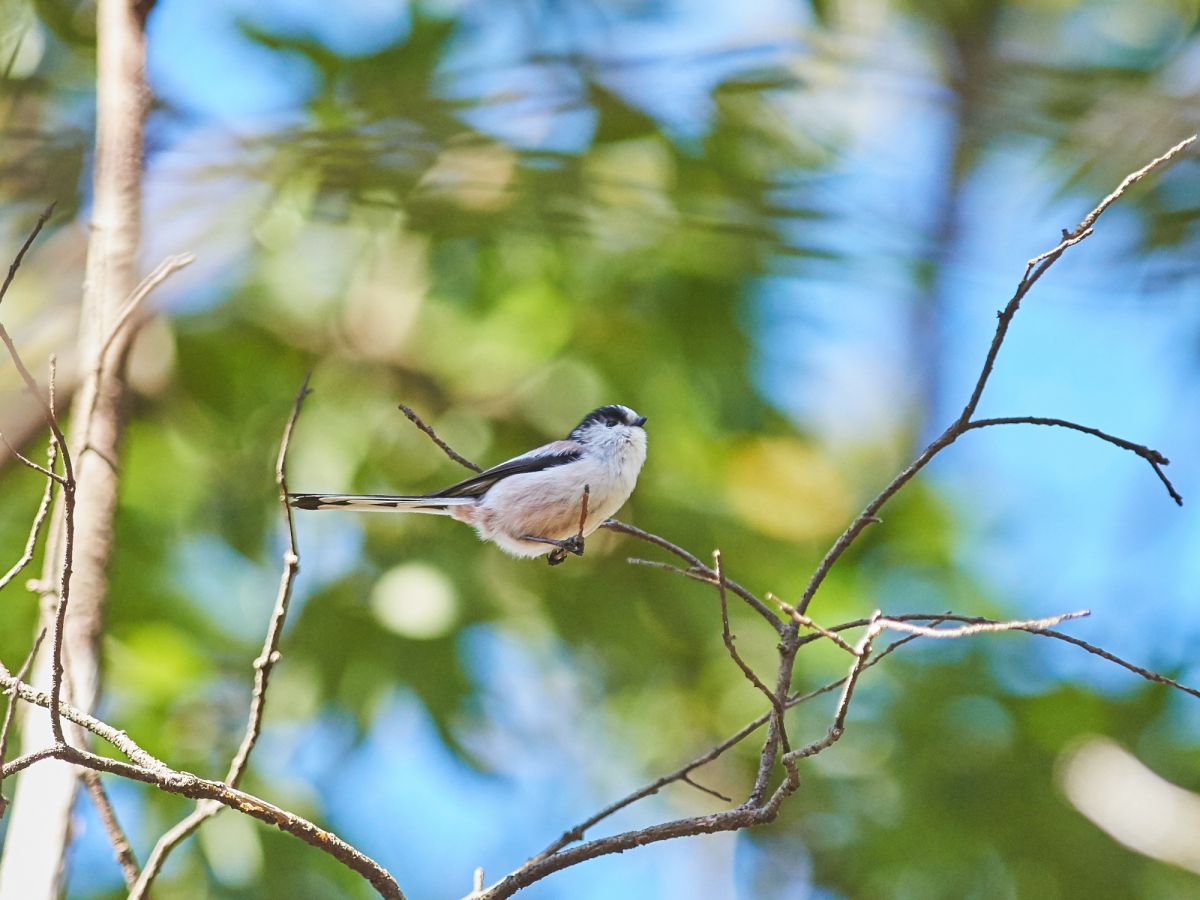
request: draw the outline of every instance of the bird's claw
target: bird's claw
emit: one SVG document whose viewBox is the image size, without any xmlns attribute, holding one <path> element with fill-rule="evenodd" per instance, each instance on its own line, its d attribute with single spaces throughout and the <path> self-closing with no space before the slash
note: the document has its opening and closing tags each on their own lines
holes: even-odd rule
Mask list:
<svg viewBox="0 0 1200 900">
<path fill-rule="evenodd" d="M 523 539 L 552 545 L 554 549 L 548 554 L 548 564 L 552 566 L 560 564 L 565 561 L 567 554 L 571 554 L 582 557 L 585 549 L 585 539 L 580 535 L 574 535 L 561 540 L 557 540 L 528 535 Z"/>
</svg>

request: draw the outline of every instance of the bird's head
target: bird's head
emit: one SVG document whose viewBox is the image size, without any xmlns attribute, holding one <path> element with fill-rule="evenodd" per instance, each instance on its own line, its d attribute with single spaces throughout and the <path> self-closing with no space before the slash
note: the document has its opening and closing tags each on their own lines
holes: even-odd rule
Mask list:
<svg viewBox="0 0 1200 900">
<path fill-rule="evenodd" d="M 626 406 L 613 404 L 600 407 L 588 413 L 572 431 L 569 438 L 590 447 L 639 454 L 644 459 L 646 445 L 645 418 Z"/>
</svg>

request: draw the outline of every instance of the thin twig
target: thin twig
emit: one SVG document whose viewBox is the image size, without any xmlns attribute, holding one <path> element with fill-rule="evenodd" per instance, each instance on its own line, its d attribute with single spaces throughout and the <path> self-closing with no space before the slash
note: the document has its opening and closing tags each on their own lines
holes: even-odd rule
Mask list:
<svg viewBox="0 0 1200 900">
<path fill-rule="evenodd" d="M 768 592 L 767 599 L 777 603 L 784 612 L 800 625 L 831 641 L 840 648 L 852 655 L 856 655 L 855 649 L 834 631 L 823 627 L 807 616 L 800 613 Z"/>
<path fill-rule="evenodd" d="M 133 889 L 139 875 L 139 870 L 134 850 L 118 820 L 116 814 L 98 773 L 90 769 L 85 768 L 82 773 L 82 779 L 114 852 L 114 856 L 121 870 L 127 888 Z"/>
<path fill-rule="evenodd" d="M 571 844 L 582 840 L 587 831 L 617 812 L 659 791 L 670 784 L 682 781 L 695 770 L 713 761 L 754 733 L 771 719 L 774 711 L 768 711 L 749 722 L 732 735 L 677 769 L 626 795 L 563 833 L 559 838 L 512 873 L 526 883 L 529 871 L 536 868 Z M 1002 623 L 995 620 L 949 613 L 911 613 L 887 617 L 887 622 L 905 624 L 912 620 L 927 621 L 934 625 L 944 621 L 958 621 L 973 625 L 1006 625 L 1008 630 L 1016 630 L 1064 641 L 1115 663 L 1147 680 L 1172 687 L 1199 698 L 1200 691 L 1134 664 L 1069 635 L 1039 627 L 1035 624 L 1046 619 Z M 923 636 L 919 633 L 908 633 L 873 655 L 856 656 L 852 669 L 857 671 L 857 678 L 864 671 L 877 665 L 894 652 Z M 789 709 L 846 686 L 850 673 L 811 691 L 790 695 L 783 705 Z M 867 618 L 832 626 L 828 630 L 835 632 L 872 625 L 872 619 Z M 588 858 L 617 850 L 604 850 L 582 856 Z M 486 895 L 490 897 L 510 896 L 510 892 Z M 492 887 L 498 888 L 503 881 Z"/>
<path fill-rule="evenodd" d="M 1076 646 L 1090 653 L 1115 664 L 1148 681 L 1173 688 L 1200 700 L 1200 689 L 1194 688 L 1156 672 L 1131 662 L 1097 646 L 1073 636 L 1053 629 L 1031 626 L 1016 628 L 1032 634 L 1050 638 Z M 990 624 L 996 621 L 982 617 L 948 614 L 944 614 L 941 618 L 948 621 L 956 621 L 972 624 Z M 928 618 L 922 614 L 891 617 L 896 620 L 921 619 Z"/>
<path fill-rule="evenodd" d="M 39 505 L 35 514 L 22 556 L 17 561 L 0 579 L 0 590 L 4 589 L 32 560 L 40 532 L 50 510 L 55 480 L 48 478 Z M 51 438 L 47 454 L 47 468 L 53 470 L 57 457 L 57 444 Z"/>
<path fill-rule="evenodd" d="M 0 431 L 0 440 L 12 456 L 29 468 L 43 475 L 50 481 L 63 484 L 65 480 L 61 475 L 35 462 L 24 455 L 12 445 L 4 434 Z"/>
<path fill-rule="evenodd" d="M 884 617 L 877 619 L 875 625 L 877 629 L 888 629 L 921 636 L 940 639 L 947 638 L 951 639 L 985 633 L 1020 630 L 1025 631 L 1033 631 L 1044 630 L 1065 621 L 1090 615 L 1089 610 L 1079 610 L 1040 619 L 1008 621 L 990 621 L 964 625 L 953 628 L 940 628 L 916 625 L 906 621 Z"/>
<path fill-rule="evenodd" d="M 0 765 L 4 764 L 7 754 L 7 746 L 17 698 L 17 691 L 15 685 L 4 692 L 9 695 L 2 725 L 0 725 Z M 45 636 L 45 628 L 38 632 L 29 651 L 15 677 L 18 682 L 24 679 L 36 655 Z M 2 818 L 7 806 L 7 800 L 3 795 L 3 777 L 0 777 L 0 818 Z"/>
<path fill-rule="evenodd" d="M 6 276 L 0 287 L 0 302 L 2 302 L 16 274 L 20 267 L 27 252 L 54 211 L 57 201 L 50 203 L 40 215 L 33 228 L 11 263 Z"/>
<path fill-rule="evenodd" d="M 150 293 L 174 273 L 196 261 L 192 253 L 184 253 L 166 257 L 158 266 L 141 281 L 126 300 L 108 334 L 97 356 L 97 376 L 109 350 L 128 322 L 138 311 Z"/>
<path fill-rule="evenodd" d="M 716 573 L 692 553 L 660 536 L 615 519 L 607 519 L 601 527 L 637 538 L 666 550 L 689 564 L 688 570 L 663 564 L 656 565 L 648 561 L 632 558 L 626 560 L 631 564 L 665 569 L 713 585 L 717 583 Z M 725 578 L 726 588 L 738 596 L 763 617 L 778 633 L 783 634 L 784 623 L 762 600 L 736 581 Z"/>
<path fill-rule="evenodd" d="M 697 782 L 689 775 L 685 774 L 680 777 L 680 781 L 702 792 L 728 803 L 734 802 L 732 798 Z"/>
<path fill-rule="evenodd" d="M 1065 420 L 1054 418 L 1024 416 L 1022 417 L 1002 417 L 973 420 L 963 427 L 963 431 L 994 426 L 1024 424 L 1060 427 L 1080 432 L 1092 436 L 1126 450 L 1130 451 L 1147 461 L 1166 488 L 1170 496 L 1179 506 L 1183 506 L 1183 498 L 1178 492 L 1162 470 L 1162 466 L 1168 465 L 1169 461 L 1162 453 L 1146 446 L 1109 434 L 1094 428 Z"/>
<path fill-rule="evenodd" d="M 584 538 L 584 532 L 589 508 L 590 490 L 590 485 L 585 484 L 583 490 L 581 502 L 581 508 L 578 529 L 576 537 L 578 541 L 582 542 Z"/>
<path fill-rule="evenodd" d="M 261 652 L 254 662 L 255 678 L 247 724 L 241 744 L 230 765 L 224 783 L 236 788 L 244 773 L 250 755 L 259 737 L 271 672 L 280 657 L 279 644 L 290 603 L 294 581 L 299 569 L 299 557 L 292 509 L 288 501 L 286 470 L 287 455 L 295 425 L 305 399 L 309 393 L 310 370 L 306 375 L 296 396 L 280 442 L 276 465 L 276 482 L 286 528 L 287 546 L 283 555 L 283 566 L 276 599 Z M 146 895 L 172 850 L 195 831 L 203 823 L 223 808 L 214 802 L 200 802 L 193 811 L 159 838 L 129 895 L 129 900 L 139 900 Z"/>
<path fill-rule="evenodd" d="M 714 568 L 716 574 L 722 627 L 722 639 L 728 653 L 749 682 L 766 697 L 776 714 L 781 740 L 785 748 L 790 749 L 783 720 L 784 708 L 781 698 L 766 685 L 737 651 L 735 644 L 735 636 L 731 633 L 726 592 L 726 581 L 723 574 L 722 557 L 719 550 L 713 550 Z"/>
<path fill-rule="evenodd" d="M 1034 258 L 1027 263 L 1026 276 L 1038 264 L 1070 245 L 1070 242 L 1078 242 L 1092 227 L 1099 216 L 1131 187 L 1157 168 L 1171 161 L 1198 139 L 1196 134 L 1184 139 L 1160 156 L 1152 160 L 1140 169 L 1126 176 L 1122 181 L 1077 227 L 1074 232 L 1067 233 L 1059 246 Z"/>
<path fill-rule="evenodd" d="M 412 423 L 422 431 L 453 461 L 477 473 L 482 472 L 482 468 L 458 453 L 439 437 L 433 427 L 428 424 L 413 410 L 405 404 L 401 403 L 397 407 Z"/>
<path fill-rule="evenodd" d="M 784 763 L 791 775 L 795 778 L 795 771 L 792 767 L 796 761 L 816 755 L 835 743 L 844 734 L 845 720 L 854 690 L 869 660 L 874 639 L 880 634 L 878 624 L 881 614 L 878 610 L 871 617 L 869 626 L 852 650 L 854 658 L 847 675 L 843 680 L 842 688 L 836 707 L 833 721 L 823 737 L 805 746 L 784 755 Z"/>
</svg>

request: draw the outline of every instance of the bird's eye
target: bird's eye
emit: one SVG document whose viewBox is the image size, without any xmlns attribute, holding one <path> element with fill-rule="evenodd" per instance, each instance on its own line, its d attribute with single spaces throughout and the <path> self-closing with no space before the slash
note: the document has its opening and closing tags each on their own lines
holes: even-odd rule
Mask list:
<svg viewBox="0 0 1200 900">
<path fill-rule="evenodd" d="M 607 427 L 613 427 L 619 424 L 621 422 L 618 418 L 610 416 L 605 419 L 605 423 Z"/>
</svg>

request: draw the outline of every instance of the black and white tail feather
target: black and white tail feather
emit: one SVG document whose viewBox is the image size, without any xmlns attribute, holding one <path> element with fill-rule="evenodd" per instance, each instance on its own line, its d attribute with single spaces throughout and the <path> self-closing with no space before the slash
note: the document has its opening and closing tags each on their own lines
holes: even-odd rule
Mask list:
<svg viewBox="0 0 1200 900">
<path fill-rule="evenodd" d="M 646 455 L 645 417 L 622 405 L 608 405 L 589 412 L 566 439 L 544 445 L 434 493 L 417 496 L 368 495 L 304 493 L 290 495 L 290 503 L 298 509 L 421 513 L 449 516 L 474 526 L 481 539 L 491 541 L 515 556 L 532 557 L 551 553 L 551 562 L 561 561 L 564 547 L 581 554 L 583 548 L 573 543 L 578 533 L 584 493 L 588 493 L 587 516 L 582 531 L 585 538 L 618 510 L 630 496 Z"/>
<path fill-rule="evenodd" d="M 449 507 L 455 505 L 467 505 L 476 501 L 470 497 L 437 499 L 427 496 L 362 495 L 342 494 L 291 494 L 290 498 L 292 505 L 298 509 L 313 510 L 338 509 L 356 511 L 394 512 L 398 511 L 445 515 L 449 515 Z"/>
</svg>

